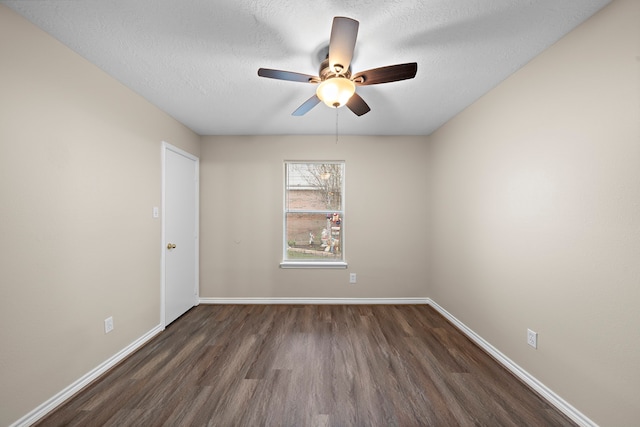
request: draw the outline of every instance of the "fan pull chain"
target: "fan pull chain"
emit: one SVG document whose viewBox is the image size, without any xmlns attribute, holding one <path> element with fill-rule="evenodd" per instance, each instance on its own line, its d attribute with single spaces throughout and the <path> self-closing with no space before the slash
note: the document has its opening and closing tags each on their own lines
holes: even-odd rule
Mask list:
<svg viewBox="0 0 640 427">
<path fill-rule="evenodd" d="M 337 107 L 335 108 L 336 112 L 336 138 L 335 143 L 338 144 L 338 109 Z"/>
</svg>

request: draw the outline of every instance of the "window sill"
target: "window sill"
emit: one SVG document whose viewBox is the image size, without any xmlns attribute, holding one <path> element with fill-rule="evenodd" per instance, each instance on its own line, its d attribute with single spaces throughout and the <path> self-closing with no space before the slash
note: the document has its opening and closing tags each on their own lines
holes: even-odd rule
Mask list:
<svg viewBox="0 0 640 427">
<path fill-rule="evenodd" d="M 287 269 L 299 269 L 303 268 L 312 269 L 316 268 L 323 269 L 346 269 L 348 265 L 345 261 L 333 262 L 321 261 L 309 262 L 284 261 L 280 263 L 280 268 Z"/>
</svg>

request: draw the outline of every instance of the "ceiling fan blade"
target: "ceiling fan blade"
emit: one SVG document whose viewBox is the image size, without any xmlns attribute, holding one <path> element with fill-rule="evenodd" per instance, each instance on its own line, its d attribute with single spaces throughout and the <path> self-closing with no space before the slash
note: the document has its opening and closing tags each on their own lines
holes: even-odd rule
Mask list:
<svg viewBox="0 0 640 427">
<path fill-rule="evenodd" d="M 329 47 L 329 63 L 331 70 L 339 73 L 348 70 L 354 52 L 359 24 L 359 22 L 350 18 L 344 17 L 334 17 L 331 33 Z"/>
<path fill-rule="evenodd" d="M 392 82 L 414 78 L 417 72 L 417 63 L 411 63 L 399 64 L 372 69 L 355 74 L 352 79 L 356 85 L 371 85 Z"/>
<path fill-rule="evenodd" d="M 305 114 L 309 111 L 319 103 L 320 103 L 320 99 L 314 94 L 313 96 L 306 101 L 300 106 L 291 114 L 294 116 L 301 116 Z"/>
<path fill-rule="evenodd" d="M 361 116 L 365 114 L 370 111 L 370 108 L 366 102 L 356 93 L 354 93 L 347 103 L 346 105 L 352 112 L 358 116 Z"/>
<path fill-rule="evenodd" d="M 299 82 L 310 83 L 317 83 L 320 79 L 317 77 L 310 75 L 294 72 L 271 69 L 263 68 L 259 68 L 258 72 L 258 76 L 275 79 L 282 80 Z"/>
</svg>

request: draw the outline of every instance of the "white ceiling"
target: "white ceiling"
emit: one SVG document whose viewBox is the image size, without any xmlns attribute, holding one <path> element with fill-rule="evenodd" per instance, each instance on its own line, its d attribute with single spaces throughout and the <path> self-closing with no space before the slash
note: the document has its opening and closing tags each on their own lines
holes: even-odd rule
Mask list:
<svg viewBox="0 0 640 427">
<path fill-rule="evenodd" d="M 0 0 L 72 49 L 200 135 L 333 134 L 336 130 L 336 112 L 321 103 L 303 117 L 292 117 L 290 113 L 315 93 L 315 86 L 306 83 L 288 82 L 257 77 L 257 68 L 264 67 L 317 75 L 319 65 L 318 54 L 328 43 L 333 16 L 346 16 L 359 20 L 360 26 L 352 67 L 355 72 L 397 63 L 418 62 L 416 79 L 385 84 L 359 87 L 357 91 L 371 107 L 370 112 L 359 118 L 345 108 L 338 109 L 339 134 L 380 135 L 426 135 L 432 132 L 604 6 L 611 0 L 319 0 L 313 2 L 297 0 L 44 0 L 38 1 Z"/>
</svg>

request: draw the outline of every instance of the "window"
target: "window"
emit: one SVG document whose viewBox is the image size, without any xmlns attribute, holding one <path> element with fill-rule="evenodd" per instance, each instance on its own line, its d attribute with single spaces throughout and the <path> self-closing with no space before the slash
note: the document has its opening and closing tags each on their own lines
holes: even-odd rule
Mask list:
<svg viewBox="0 0 640 427">
<path fill-rule="evenodd" d="M 345 164 L 341 161 L 331 161 L 329 162 L 285 162 L 284 238 L 283 267 L 346 267 L 344 260 L 344 176 Z"/>
</svg>

